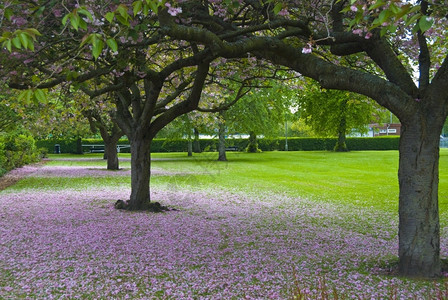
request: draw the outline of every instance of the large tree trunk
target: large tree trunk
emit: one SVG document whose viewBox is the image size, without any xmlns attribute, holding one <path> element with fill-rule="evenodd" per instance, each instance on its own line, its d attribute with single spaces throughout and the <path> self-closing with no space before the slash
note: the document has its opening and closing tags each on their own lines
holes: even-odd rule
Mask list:
<svg viewBox="0 0 448 300">
<path fill-rule="evenodd" d="M 131 194 L 129 203 L 127 208 L 130 210 L 144 210 L 149 208 L 150 204 L 150 167 L 151 165 L 150 148 L 152 140 L 148 140 L 139 138 L 130 139 L 131 153 Z"/>
<path fill-rule="evenodd" d="M 438 196 L 438 184 L 439 138 L 441 127 L 427 117 L 416 117 L 406 123 L 402 123 L 402 127 L 400 143 L 399 178 L 400 193 L 399 198 L 399 271 L 401 275 L 416 277 L 434 277 L 439 276 L 441 271 Z"/>
<path fill-rule="evenodd" d="M 114 140 L 106 142 L 105 138 L 103 140 L 105 144 L 105 151 L 104 155 L 107 160 L 107 169 L 110 170 L 118 170 L 119 168 L 119 163 L 117 149 L 117 141 Z"/>
<path fill-rule="evenodd" d="M 226 155 L 225 144 L 225 124 L 222 122 L 220 122 L 219 125 L 218 138 L 219 136 L 218 153 L 219 153 L 218 157 L 218 161 L 227 161 Z"/>
</svg>

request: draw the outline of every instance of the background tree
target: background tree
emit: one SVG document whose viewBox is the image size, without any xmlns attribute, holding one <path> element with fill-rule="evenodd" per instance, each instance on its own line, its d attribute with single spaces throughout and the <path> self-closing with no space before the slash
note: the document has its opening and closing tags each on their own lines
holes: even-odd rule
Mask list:
<svg viewBox="0 0 448 300">
<path fill-rule="evenodd" d="M 92 133 L 99 132 L 105 146 L 104 158 L 107 159 L 107 169 L 112 170 L 119 170 L 119 162 L 117 150 L 117 145 L 120 138 L 124 135 L 122 130 L 118 126 L 114 117 L 115 111 L 112 105 L 113 101 L 106 99 L 112 95 L 106 95 L 96 98 L 93 104 L 92 104 L 90 99 L 81 103 L 81 108 L 80 108 L 82 115 L 86 117 L 89 123 Z M 81 95 L 78 97 L 82 97 L 85 95 Z"/>
<path fill-rule="evenodd" d="M 270 85 L 263 88 L 253 89 L 242 99 L 230 108 L 226 113 L 226 122 L 228 131 L 249 134 L 249 142 L 246 151 L 251 152 L 259 152 L 257 140 L 257 135 L 272 136 L 278 134 L 279 128 L 285 123 L 285 117 L 289 112 L 289 106 L 291 102 L 289 90 L 286 84 L 274 82 L 265 82 Z"/>
<path fill-rule="evenodd" d="M 316 81 L 307 80 L 303 85 L 302 93 L 297 98 L 297 103 L 298 113 L 305 121 L 305 123 L 311 126 L 316 134 L 320 136 L 337 136 L 338 140 L 335 146 L 335 151 L 348 151 L 345 141 L 347 135 L 355 130 L 361 133 L 367 133 L 368 129 L 368 124 L 377 118 L 375 115 L 378 109 L 367 97 L 357 94 L 336 90 L 329 90 L 321 89 Z"/>
</svg>

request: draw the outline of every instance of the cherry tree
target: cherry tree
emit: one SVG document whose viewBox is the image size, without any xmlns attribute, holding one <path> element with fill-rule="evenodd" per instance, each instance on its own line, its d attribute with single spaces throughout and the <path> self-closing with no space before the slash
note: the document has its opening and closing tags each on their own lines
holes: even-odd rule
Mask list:
<svg viewBox="0 0 448 300">
<path fill-rule="evenodd" d="M 122 131 L 128 136 L 131 146 L 131 197 L 126 207 L 133 210 L 150 208 L 149 180 L 150 176 L 150 148 L 152 139 L 165 126 L 177 117 L 197 108 L 212 56 L 207 48 L 200 48 L 191 43 L 175 42 L 160 33 L 157 23 L 156 6 L 150 11 L 146 4 L 133 10 L 132 2 L 115 4 L 108 1 L 87 1 L 80 5 L 77 1 L 53 2 L 38 1 L 31 3 L 18 3 L 10 8 L 12 17 L 8 21 L 9 32 L 20 26 L 34 28 L 42 34 L 40 39 L 33 44 L 34 51 L 25 51 L 10 38 L 5 39 L 6 47 L 2 53 L 1 59 L 5 66 L 3 75 L 10 87 L 24 90 L 22 98 L 39 101 L 44 100 L 47 90 L 65 84 L 72 91 L 81 91 L 98 103 L 96 99 L 113 93 L 112 101 L 116 107 L 114 118 Z M 25 19 L 21 24 L 15 24 L 14 20 L 20 16 L 20 12 L 40 11 L 38 17 Z M 8 47 L 10 40 L 17 49 Z"/>
<path fill-rule="evenodd" d="M 402 275 L 430 277 L 439 276 L 441 272 L 438 196 L 438 183 L 439 137 L 448 113 L 448 98 L 445 87 L 448 83 L 448 60 L 446 56 L 446 46 L 447 6 L 439 1 L 420 1 L 413 3 L 406 1 L 331 0 L 313 1 L 218 1 L 201 2 L 185 1 L 179 4 L 186 22 L 176 22 L 171 18 L 160 18 L 161 25 L 172 38 L 191 41 L 210 47 L 214 53 L 227 57 L 238 55 L 246 51 L 277 64 L 287 66 L 307 77 L 316 79 L 323 88 L 345 90 L 365 95 L 387 108 L 399 118 L 402 124 L 398 177 L 399 181 L 399 271 Z M 374 63 L 379 71 L 373 72 L 363 68 L 363 62 Z"/>
</svg>

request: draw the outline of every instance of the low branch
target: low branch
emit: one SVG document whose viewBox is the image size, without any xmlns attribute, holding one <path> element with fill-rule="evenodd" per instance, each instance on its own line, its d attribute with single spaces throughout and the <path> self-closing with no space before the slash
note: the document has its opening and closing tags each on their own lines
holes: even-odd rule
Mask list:
<svg viewBox="0 0 448 300">
<path fill-rule="evenodd" d="M 213 113 L 225 111 L 229 109 L 232 106 L 240 99 L 246 95 L 250 90 L 250 89 L 244 92 L 242 92 L 243 88 L 248 86 L 246 86 L 242 85 L 239 89 L 235 99 L 228 103 L 222 105 L 218 107 L 208 109 L 206 108 L 201 108 L 199 107 L 195 110 L 202 112 L 208 112 Z"/>
<path fill-rule="evenodd" d="M 418 42 L 420 51 L 418 59 L 419 63 L 419 88 L 424 91 L 428 87 L 430 80 L 430 55 L 425 35 L 419 30 L 417 33 Z M 429 15 L 428 10 L 428 1 L 421 1 L 421 10 L 424 15 Z"/>
<path fill-rule="evenodd" d="M 192 78 L 189 78 L 189 79 L 181 83 L 172 94 L 169 95 L 159 102 L 155 107 L 155 109 L 161 109 L 176 99 L 182 92 L 186 91 L 186 89 L 191 82 L 192 82 Z"/>
<path fill-rule="evenodd" d="M 191 111 L 197 108 L 201 96 L 205 81 L 207 77 L 210 64 L 210 59 L 198 65 L 197 73 L 190 94 L 187 99 L 175 105 L 168 109 L 162 114 L 155 119 L 151 124 L 150 132 L 150 136 L 153 137 L 163 128 L 172 121 L 178 117 Z"/>
<path fill-rule="evenodd" d="M 90 90 L 86 87 L 85 86 L 81 86 L 81 90 L 87 95 L 91 98 L 93 98 L 97 97 L 101 95 L 107 94 L 111 92 L 117 91 L 123 88 L 124 86 L 123 82 L 121 82 L 119 83 L 114 85 L 110 85 L 101 89 L 97 90 Z"/>
</svg>

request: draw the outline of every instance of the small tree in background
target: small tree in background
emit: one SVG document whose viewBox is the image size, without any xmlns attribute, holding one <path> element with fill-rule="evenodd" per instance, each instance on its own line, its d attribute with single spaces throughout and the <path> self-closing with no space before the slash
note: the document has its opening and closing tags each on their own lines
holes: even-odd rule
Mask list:
<svg viewBox="0 0 448 300">
<path fill-rule="evenodd" d="M 290 104 L 295 95 L 288 86 L 287 82 L 268 81 L 270 82 L 265 82 L 268 86 L 251 90 L 245 97 L 230 108 L 225 114 L 226 125 L 229 132 L 249 133 L 249 142 L 246 151 L 254 153 L 259 151 L 257 139 L 257 135 L 261 134 L 265 136 L 273 136 L 278 134 L 279 128 L 283 127 L 286 116 L 290 114 Z"/>
<path fill-rule="evenodd" d="M 297 98 L 297 112 L 314 131 L 318 136 L 331 137 L 338 137 L 334 150 L 338 152 L 348 151 L 345 141 L 346 135 L 350 133 L 354 130 L 361 133 L 367 133 L 369 124 L 375 119 L 375 115 L 378 110 L 378 106 L 373 104 L 367 97 L 344 91 L 321 89 L 316 81 L 306 80 L 303 84 L 301 92 Z"/>
</svg>

